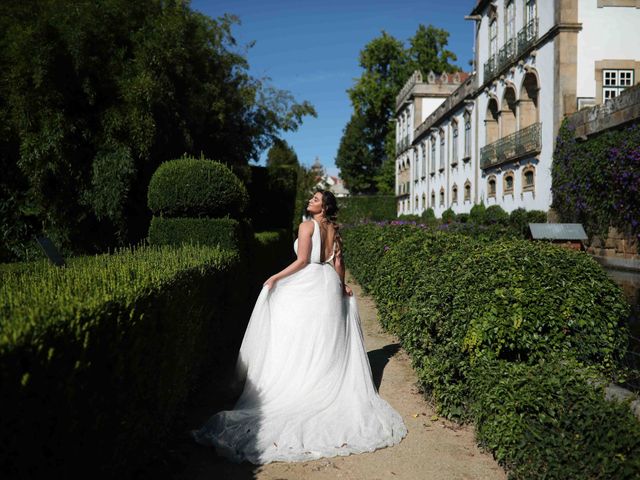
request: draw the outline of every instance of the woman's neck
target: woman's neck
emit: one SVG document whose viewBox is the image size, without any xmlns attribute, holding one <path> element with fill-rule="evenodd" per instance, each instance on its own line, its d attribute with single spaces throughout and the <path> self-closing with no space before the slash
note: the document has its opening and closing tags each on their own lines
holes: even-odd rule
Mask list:
<svg viewBox="0 0 640 480">
<path fill-rule="evenodd" d="M 320 213 L 312 215 L 312 218 L 315 220 L 320 224 L 322 224 L 324 221 L 324 217 L 322 213 Z"/>
</svg>

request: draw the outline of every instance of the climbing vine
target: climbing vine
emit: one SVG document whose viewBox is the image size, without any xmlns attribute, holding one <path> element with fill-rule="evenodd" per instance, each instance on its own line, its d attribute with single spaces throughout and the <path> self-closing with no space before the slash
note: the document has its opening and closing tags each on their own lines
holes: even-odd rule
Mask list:
<svg viewBox="0 0 640 480">
<path fill-rule="evenodd" d="M 562 221 L 582 223 L 589 235 L 606 236 L 609 227 L 612 226 L 627 235 L 640 237 L 640 120 L 623 128 L 606 131 L 584 141 L 575 138 L 573 128 L 566 119 L 560 129 L 557 140 L 552 170 L 553 207 L 558 213 Z"/>
</svg>

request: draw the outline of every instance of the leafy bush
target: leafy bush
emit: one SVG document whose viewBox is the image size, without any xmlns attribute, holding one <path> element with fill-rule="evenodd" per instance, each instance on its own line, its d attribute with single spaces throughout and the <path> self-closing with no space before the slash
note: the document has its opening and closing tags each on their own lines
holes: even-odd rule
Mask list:
<svg viewBox="0 0 640 480">
<path fill-rule="evenodd" d="M 208 247 L 185 246 L 181 248 L 163 247 L 144 247 L 93 257 L 70 258 L 66 267 L 58 268 L 43 262 L 36 262 L 23 269 L 3 269 L 0 285 L 0 381 L 2 388 L 0 399 L 0 468 L 10 478 L 41 478 L 46 474 L 61 477 L 89 469 L 107 478 L 119 478 L 156 453 L 178 420 L 184 402 L 199 376 L 212 363 L 227 364 L 239 345 L 245 324 L 228 318 L 246 318 L 246 312 L 230 310 L 247 304 L 244 273 L 236 253 Z"/>
<path fill-rule="evenodd" d="M 553 206 L 563 222 L 574 222 L 583 224 L 588 234 L 606 237 L 610 225 L 629 235 L 640 235 L 640 197 L 638 190 L 640 179 L 640 122 L 636 121 L 623 128 L 605 131 L 582 141 L 575 138 L 574 133 L 575 129 L 567 118 L 563 123 L 558 134 L 552 165 L 552 180 Z"/>
<path fill-rule="evenodd" d="M 484 213 L 483 220 L 483 224 L 496 224 L 507 225 L 509 220 L 509 214 L 505 211 L 498 205 L 492 205 L 487 207 Z"/>
<path fill-rule="evenodd" d="M 396 201 L 395 196 L 379 195 L 360 195 L 340 198 L 337 199 L 339 208 L 338 217 L 338 221 L 343 224 L 355 224 L 367 220 L 371 221 L 390 220 L 395 219 L 397 215 Z"/>
<path fill-rule="evenodd" d="M 484 216 L 486 209 L 483 203 L 474 205 L 471 209 L 470 212 L 469 220 L 477 224 L 484 224 Z"/>
<path fill-rule="evenodd" d="M 148 206 L 155 215 L 174 217 L 220 217 L 229 216 L 237 218 L 245 211 L 249 198 L 245 186 L 229 168 L 221 163 L 209 160 L 185 157 L 177 160 L 172 160 L 162 163 L 151 178 L 148 191 Z"/>
<path fill-rule="evenodd" d="M 196 244 L 213 246 L 217 245 L 226 249 L 237 249 L 241 243 L 240 223 L 236 220 L 229 218 L 167 218 L 154 216 L 150 224 L 149 233 L 149 245 L 169 245 Z"/>
<path fill-rule="evenodd" d="M 456 221 L 458 221 L 460 223 L 466 223 L 469 221 L 470 215 L 467 213 L 460 213 L 456 215 Z"/>
<path fill-rule="evenodd" d="M 575 387 L 561 377 L 551 377 L 551 369 L 541 374 L 547 384 L 554 385 L 556 398 L 550 397 L 546 385 L 536 391 L 537 379 L 527 373 L 547 359 L 562 356 L 570 367 L 565 368 L 565 376 L 578 378 L 577 364 L 585 365 L 600 377 L 617 375 L 619 363 L 625 352 L 628 336 L 626 321 L 628 307 L 620 290 L 593 259 L 585 254 L 546 244 L 515 240 L 494 241 L 479 236 L 451 234 L 447 225 L 440 231 L 402 221 L 388 223 L 366 224 L 344 230 L 347 265 L 352 274 L 375 299 L 383 326 L 397 335 L 411 358 L 422 385 L 436 402 L 439 412 L 450 418 L 475 419 L 479 428 L 486 428 L 485 444 L 522 478 L 584 478 L 556 475 L 563 463 L 562 458 L 574 459 L 564 435 L 574 430 L 554 428 L 549 422 L 535 428 L 523 427 L 522 416 L 503 413 L 512 411 L 510 405 L 500 410 L 501 392 L 485 382 L 497 382 L 503 377 L 492 370 L 482 379 L 479 374 L 487 364 L 514 365 L 513 383 L 506 387 L 514 391 L 524 385 L 521 395 L 508 397 L 524 406 L 531 401 L 533 412 L 540 397 L 551 417 L 563 409 L 567 412 L 563 422 L 576 423 L 575 430 L 584 438 L 590 438 L 588 449 L 596 449 L 605 442 L 600 435 L 619 436 L 609 452 L 633 454 L 638 447 L 635 420 L 626 412 L 624 425 L 606 424 L 597 411 L 608 411 L 612 420 L 623 407 L 611 406 L 581 383 L 570 393 L 563 389 Z M 619 457 L 620 462 L 609 460 L 603 471 L 624 472 L 637 467 L 631 457 Z M 584 405 L 572 410 L 571 404 L 577 392 L 584 395 Z M 530 446 L 531 453 L 527 461 L 511 460 L 524 452 Z M 450 224 L 476 228 L 507 228 L 497 225 L 487 227 L 470 224 Z M 587 460 L 585 472 L 598 463 Z M 578 417 L 581 410 L 593 416 L 582 419 Z M 552 474 L 536 477 L 535 469 Z M 569 402 L 557 404 L 566 393 Z M 543 467 L 548 458 L 557 463 Z M 614 478 L 603 475 L 588 478 Z M 550 445 L 558 452 L 547 452 Z"/>
<path fill-rule="evenodd" d="M 537 210 L 530 210 L 528 211 L 522 208 L 519 208 L 512 211 L 509 216 L 509 225 L 520 234 L 522 238 L 527 238 L 529 234 L 529 223 L 547 223 L 547 216 L 545 212 Z"/>
<path fill-rule="evenodd" d="M 456 219 L 456 214 L 451 208 L 447 208 L 442 214 L 442 221 L 445 223 L 451 223 L 455 221 Z"/>
<path fill-rule="evenodd" d="M 510 478 L 526 480 L 543 479 L 636 479 L 640 470 L 640 425 L 631 412 L 627 404 L 607 401 L 600 389 L 593 386 L 595 379 L 572 359 L 551 359 L 530 365 L 505 361 L 481 361 L 475 366 L 470 376 L 473 401 L 472 408 L 478 440 L 482 446 L 492 451 L 499 463 L 510 470 Z"/>
</svg>

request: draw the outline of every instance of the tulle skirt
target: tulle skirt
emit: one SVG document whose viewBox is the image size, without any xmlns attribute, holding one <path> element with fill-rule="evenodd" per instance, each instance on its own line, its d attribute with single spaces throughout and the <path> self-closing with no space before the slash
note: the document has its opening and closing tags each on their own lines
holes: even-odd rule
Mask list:
<svg viewBox="0 0 640 480">
<path fill-rule="evenodd" d="M 236 462 L 247 461 L 258 465 L 277 461 L 301 461 L 371 451 L 398 443 L 407 433 L 402 417 L 376 392 L 363 340 L 356 299 L 342 294 L 339 278 L 332 265 L 311 263 L 299 271 L 277 282 L 273 289 L 263 288 L 255 304 L 241 347 L 237 364 L 238 377 L 244 379 L 244 389 L 233 410 L 220 412 L 211 417 L 200 429 L 192 431 L 193 438 L 200 444 L 215 446 L 218 453 Z"/>
</svg>

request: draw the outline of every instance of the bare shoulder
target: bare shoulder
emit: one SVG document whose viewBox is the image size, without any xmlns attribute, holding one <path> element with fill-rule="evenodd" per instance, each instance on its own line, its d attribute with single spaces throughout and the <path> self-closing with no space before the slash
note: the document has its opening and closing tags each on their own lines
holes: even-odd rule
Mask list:
<svg viewBox="0 0 640 480">
<path fill-rule="evenodd" d="M 298 229 L 298 237 L 302 234 L 306 234 L 311 235 L 313 231 L 314 226 L 313 224 L 313 220 L 307 220 L 302 222 L 301 222 Z"/>
</svg>

